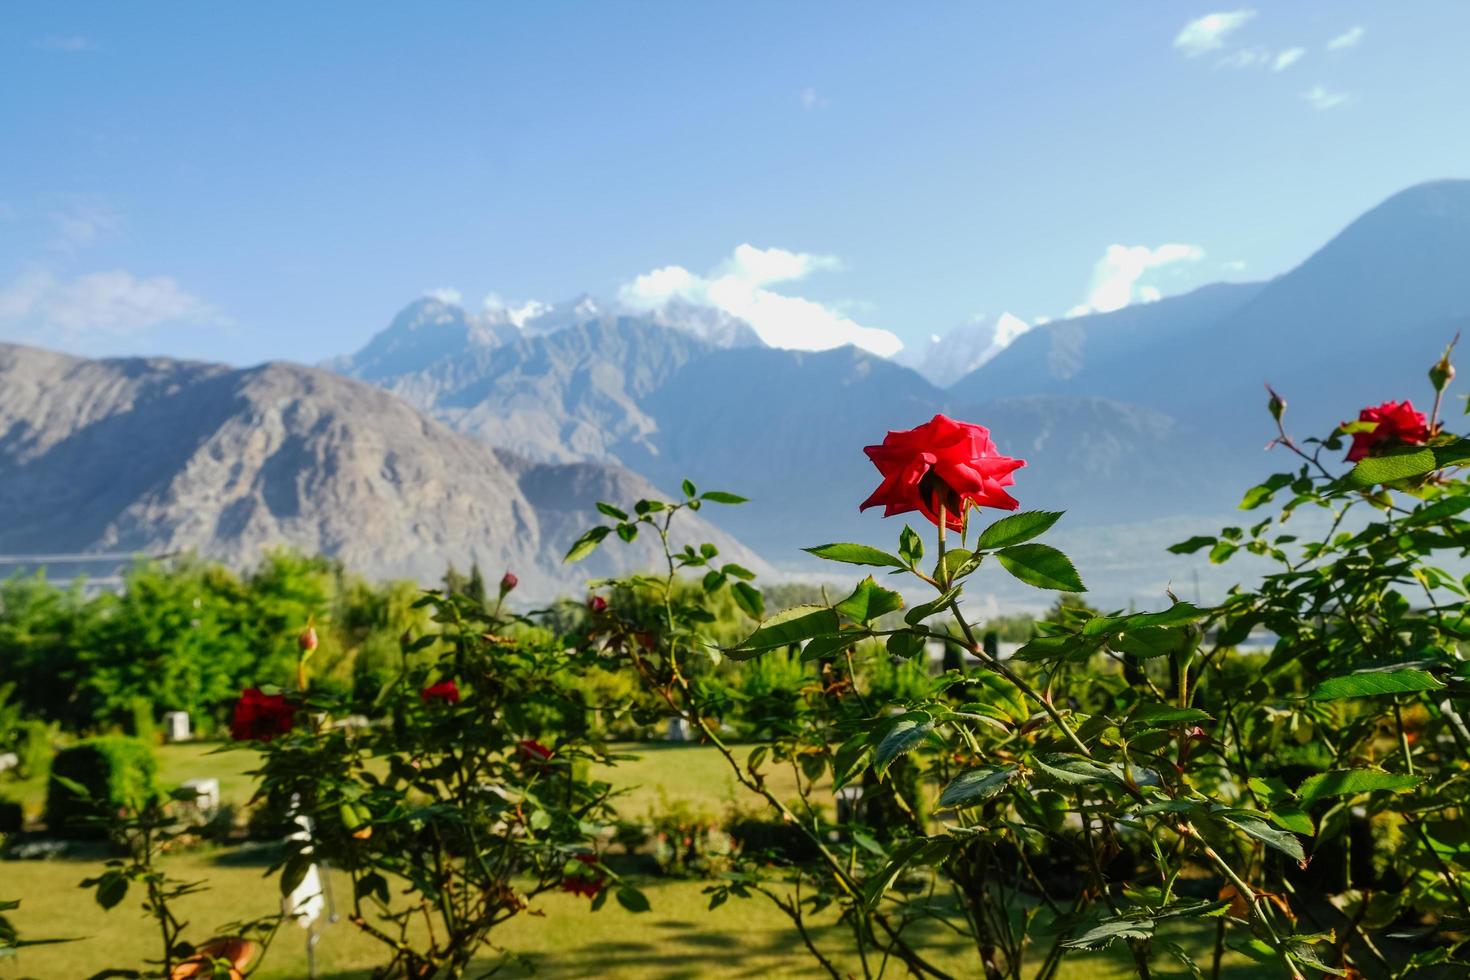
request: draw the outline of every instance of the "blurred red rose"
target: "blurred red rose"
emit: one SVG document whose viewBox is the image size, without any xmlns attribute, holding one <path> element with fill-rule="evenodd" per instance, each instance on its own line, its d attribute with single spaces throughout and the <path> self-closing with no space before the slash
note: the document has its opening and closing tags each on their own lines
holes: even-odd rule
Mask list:
<svg viewBox="0 0 1470 980">
<path fill-rule="evenodd" d="M 1378 406 L 1365 408 L 1359 414 L 1358 422 L 1376 423 L 1372 430 L 1352 433 L 1352 443 L 1345 461 L 1355 462 L 1367 457 L 1379 455 L 1385 450 L 1400 445 L 1417 445 L 1425 443 L 1430 435 L 1425 415 L 1413 408 L 1411 400 L 1389 401 Z"/>
<path fill-rule="evenodd" d="M 500 594 L 503 596 L 513 590 L 518 586 L 518 578 L 512 571 L 506 571 L 503 576 L 500 583 Z"/>
<path fill-rule="evenodd" d="M 421 697 L 426 704 L 436 701 L 446 704 L 458 703 L 461 696 L 456 683 L 453 679 L 446 679 L 421 690 Z"/>
<path fill-rule="evenodd" d="M 583 853 L 572 856 L 575 860 L 587 866 L 587 871 L 563 877 L 561 884 L 562 890 L 589 898 L 596 898 L 606 885 L 600 871 L 597 867 L 599 860 L 596 855 Z"/>
<path fill-rule="evenodd" d="M 314 651 L 319 646 L 319 638 L 314 626 L 308 625 L 300 634 L 298 638 L 298 645 L 301 651 L 308 653 Z"/>
<path fill-rule="evenodd" d="M 544 763 L 550 761 L 554 754 L 552 750 L 533 739 L 526 739 L 518 742 L 518 751 L 522 758 L 528 761 Z"/>
<path fill-rule="evenodd" d="M 230 728 L 232 737 L 236 740 L 245 741 L 250 740 L 269 741 L 276 736 L 290 731 L 294 724 L 295 709 L 282 694 L 268 695 L 255 688 L 244 690 L 235 706 Z"/>
<path fill-rule="evenodd" d="M 600 614 L 606 612 L 608 605 L 607 600 L 601 596 L 595 595 L 588 599 L 588 608 L 595 614 Z"/>
<path fill-rule="evenodd" d="M 1025 461 L 1000 455 L 986 427 L 957 421 L 938 414 L 930 422 L 909 431 L 889 431 L 882 444 L 863 449 L 884 478 L 880 485 L 859 509 L 882 505 L 886 517 L 917 510 L 937 526 L 940 507 L 944 508 L 947 527 L 962 530 L 966 508 L 971 506 L 1015 510 L 1020 504 L 1002 488 L 1013 484 L 1013 471 L 1025 465 Z"/>
</svg>

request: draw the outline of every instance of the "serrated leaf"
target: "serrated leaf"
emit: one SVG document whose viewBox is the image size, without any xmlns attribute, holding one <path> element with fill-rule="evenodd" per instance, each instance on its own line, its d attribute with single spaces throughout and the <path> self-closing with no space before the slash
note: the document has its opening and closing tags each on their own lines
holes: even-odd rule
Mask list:
<svg viewBox="0 0 1470 980">
<path fill-rule="evenodd" d="M 923 712 L 910 712 L 896 719 L 874 751 L 873 769 L 879 776 L 883 775 L 897 757 L 910 751 L 929 737 L 933 731 L 933 722 L 931 716 Z"/>
<path fill-rule="evenodd" d="M 1113 785 L 1124 785 L 1122 777 L 1114 767 L 1100 764 L 1081 756 L 1057 754 L 1034 759 L 1035 767 L 1039 773 L 1057 782 L 1070 785 L 1079 785 L 1099 783 Z"/>
<path fill-rule="evenodd" d="M 573 563 L 581 560 L 590 555 L 611 532 L 611 528 L 600 526 L 591 529 L 578 538 L 573 544 L 563 559 L 564 563 Z"/>
<path fill-rule="evenodd" d="M 802 549 L 808 553 L 823 559 L 861 565 L 903 568 L 907 567 L 901 559 L 882 550 L 865 545 L 853 543 L 835 543 Z"/>
<path fill-rule="evenodd" d="M 1039 588 L 1070 592 L 1085 592 L 1086 590 L 1070 559 L 1060 551 L 1047 545 L 1032 543 L 1005 548 L 995 553 L 1004 568 L 1021 581 Z"/>
<path fill-rule="evenodd" d="M 865 882 L 863 888 L 865 904 L 870 908 L 875 907 L 908 863 L 927 843 L 921 839 L 911 839 L 900 844 L 896 850 L 892 859 L 882 872 Z"/>
<path fill-rule="evenodd" d="M 1414 669 L 1400 669 L 1383 671 L 1366 671 L 1330 678 L 1317 684 L 1308 696 L 1312 700 L 1333 700 L 1360 697 L 1437 690 L 1446 686 L 1433 675 L 1425 671 Z"/>
<path fill-rule="evenodd" d="M 732 595 L 740 609 L 753 619 L 759 621 L 764 615 L 764 601 L 763 594 L 755 587 L 744 581 L 736 581 L 732 587 Z"/>
<path fill-rule="evenodd" d="M 1246 510 L 1255 509 L 1271 500 L 1277 491 L 1291 484 L 1294 478 L 1289 474 L 1278 473 L 1273 475 L 1263 482 L 1247 491 L 1239 505 L 1239 509 Z"/>
<path fill-rule="evenodd" d="M 1089 949 L 1104 949 L 1117 939 L 1146 939 L 1152 936 L 1154 925 L 1152 920 L 1147 918 L 1119 919 L 1099 924 L 1081 935 L 1065 941 L 1059 944 L 1066 948 Z"/>
<path fill-rule="evenodd" d="M 812 638 L 838 633 L 839 624 L 836 612 L 830 607 L 814 605 L 799 605 L 780 612 L 765 620 L 757 630 L 736 646 L 725 651 L 732 659 L 747 659 L 762 651 L 793 645 Z"/>
<path fill-rule="evenodd" d="M 910 526 L 906 525 L 900 533 L 900 557 L 910 563 L 916 563 L 922 559 L 924 552 L 924 546 L 921 537 Z"/>
<path fill-rule="evenodd" d="M 905 615 L 904 620 L 909 626 L 914 626 L 948 606 L 957 596 L 960 590 L 956 587 L 947 591 L 937 598 L 913 607 Z"/>
<path fill-rule="evenodd" d="M 885 648 L 891 656 L 903 659 L 911 659 L 925 650 L 926 642 L 925 637 L 909 632 L 898 632 L 889 635 L 885 644 Z"/>
<path fill-rule="evenodd" d="M 1193 536 L 1182 542 L 1169 546 L 1167 550 L 1174 554 L 1191 554 L 1207 547 L 1213 546 L 1218 539 L 1211 536 Z"/>
<path fill-rule="evenodd" d="M 801 661 L 808 661 L 832 655 L 860 640 L 869 638 L 872 634 L 867 630 L 847 630 L 828 636 L 820 636 L 812 639 L 802 648 Z"/>
<path fill-rule="evenodd" d="M 1362 488 L 1416 478 L 1434 471 L 1439 465 L 1433 450 L 1427 447 L 1413 451 L 1393 453 L 1360 460 L 1344 479 L 1348 485 Z"/>
<path fill-rule="evenodd" d="M 1128 723 L 1151 727 L 1155 727 L 1211 720 L 1211 716 L 1203 710 L 1191 708 L 1184 708 L 1156 702 L 1140 703 L 1127 718 Z"/>
<path fill-rule="evenodd" d="M 1009 515 L 995 522 L 982 531 L 975 544 L 975 551 L 991 551 L 1016 545 L 1029 540 L 1045 532 L 1063 516 L 1062 512 L 1027 511 Z"/>
<path fill-rule="evenodd" d="M 938 805 L 941 809 L 971 806 L 992 798 L 1002 792 L 1019 771 L 1013 764 L 999 767 L 990 767 L 972 770 L 961 774 L 949 783 L 940 794 Z"/>
<path fill-rule="evenodd" d="M 874 578 L 869 576 L 859 583 L 852 594 L 834 607 L 837 612 L 861 623 L 867 623 L 888 613 L 903 608 L 904 603 L 901 594 L 878 585 Z"/>
<path fill-rule="evenodd" d="M 1221 810 L 1211 814 L 1240 830 L 1247 835 L 1288 856 L 1300 863 L 1305 861 L 1305 855 L 1300 842 L 1292 833 L 1274 826 L 1258 816 L 1238 811 L 1229 811 Z"/>
<path fill-rule="evenodd" d="M 1320 773 L 1309 777 L 1298 787 L 1296 794 L 1304 804 L 1331 797 L 1346 796 L 1383 790 L 1398 792 L 1409 790 L 1421 782 L 1421 777 L 1404 773 L 1392 773 L 1376 770 L 1362 770 L 1344 769 Z"/>
</svg>

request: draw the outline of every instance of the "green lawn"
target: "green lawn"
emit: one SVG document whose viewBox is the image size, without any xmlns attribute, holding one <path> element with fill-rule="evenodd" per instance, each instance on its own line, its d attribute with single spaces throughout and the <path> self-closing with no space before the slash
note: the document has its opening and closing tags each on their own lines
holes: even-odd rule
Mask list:
<svg viewBox="0 0 1470 980">
<path fill-rule="evenodd" d="M 559 978 L 587 977 L 714 978 L 819 976 L 783 915 L 764 899 L 735 900 L 710 913 L 701 882 L 653 880 L 642 882 L 654 908 L 637 916 L 612 903 L 593 915 L 585 899 L 559 893 L 538 898 L 534 911 L 543 915 L 523 915 L 507 924 L 494 940 L 525 960 L 496 976 Z M 154 934 L 132 895 L 111 912 L 102 912 L 77 882 L 98 871 L 94 860 L 0 862 L 0 897 L 23 900 L 13 922 L 29 937 L 82 937 L 83 941 L 26 949 L 16 960 L 0 960 L 0 977 L 72 978 L 88 976 L 108 966 L 134 966 L 155 953 Z M 620 810 L 634 820 L 682 799 L 695 809 L 713 813 L 746 797 L 714 749 L 679 745 L 624 746 L 622 750 L 638 757 L 609 768 L 604 776 L 629 792 L 620 801 Z M 181 903 L 194 938 L 205 938 L 220 925 L 273 912 L 277 905 L 275 882 L 262 879 L 265 865 L 240 848 L 209 852 L 197 851 L 165 859 L 175 876 L 208 881 L 209 889 Z M 163 777 L 169 784 L 200 776 L 219 777 L 224 801 L 242 803 L 251 795 L 252 752 L 238 749 L 214 755 L 216 745 L 165 746 L 158 752 Z M 368 977 L 368 968 L 384 959 L 377 944 L 344 920 L 326 928 L 317 953 L 322 978 Z M 305 934 L 292 927 L 282 934 L 256 978 L 305 977 Z M 959 976 L 974 975 L 975 955 L 950 935 L 926 934 L 924 951 Z M 1132 976 L 1122 956 L 1071 957 L 1061 975 L 1072 979 Z M 4 784 L 3 793 L 21 797 L 33 813 L 42 805 L 44 786 L 36 782 Z M 1213 929 L 1177 936 L 1203 963 L 1208 961 Z M 841 928 L 828 918 L 816 929 L 827 952 L 844 948 Z M 1228 974 L 1238 980 L 1256 974 L 1232 957 Z M 794 784 L 789 774 L 772 774 L 778 793 L 789 794 Z"/>
</svg>

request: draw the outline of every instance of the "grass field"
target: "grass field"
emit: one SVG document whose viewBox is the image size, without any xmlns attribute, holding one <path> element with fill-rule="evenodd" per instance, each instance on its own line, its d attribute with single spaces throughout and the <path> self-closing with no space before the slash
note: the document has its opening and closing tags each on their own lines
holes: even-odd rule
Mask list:
<svg viewBox="0 0 1470 980">
<path fill-rule="evenodd" d="M 495 942 L 521 959 L 496 976 L 554 978 L 606 977 L 669 978 L 805 977 L 818 975 L 783 915 L 764 899 L 734 900 L 711 913 L 700 882 L 652 880 L 643 882 L 653 910 L 637 916 L 612 903 L 592 914 L 585 899 L 559 893 L 538 898 L 532 915 L 521 915 L 496 934 Z M 25 949 L 17 959 L 0 961 L 0 977 L 63 980 L 86 977 L 108 966 L 134 966 L 156 953 L 155 935 L 132 895 L 110 913 L 101 911 L 77 883 L 99 869 L 94 860 L 0 862 L 0 897 L 23 900 L 12 919 L 27 937 L 82 937 L 85 941 Z M 609 770 L 606 777 L 629 790 L 620 808 L 633 819 L 681 799 L 697 809 L 716 811 L 742 794 L 716 751 L 695 746 L 641 745 L 626 750 L 639 756 Z M 277 905 L 275 883 L 262 878 L 266 863 L 240 848 L 192 852 L 166 859 L 170 874 L 209 882 L 209 889 L 181 903 L 195 938 L 207 937 L 219 925 L 273 912 Z M 213 745 L 181 745 L 160 749 L 162 775 L 170 784 L 201 775 L 219 777 L 225 801 L 244 802 L 251 792 L 252 755 L 245 750 L 212 755 Z M 368 977 L 371 965 L 383 961 L 381 947 L 343 920 L 325 929 L 317 951 L 319 976 L 339 980 Z M 282 933 L 255 978 L 306 978 L 305 933 L 292 927 Z M 1070 957 L 1061 975 L 1072 980 L 1132 976 L 1127 959 L 1116 953 Z M 924 951 L 959 976 L 974 975 L 975 955 L 954 936 L 924 935 Z M 1213 929 L 1175 936 L 1202 962 L 1208 963 Z M 44 787 L 35 782 L 6 784 L 4 793 L 22 796 L 30 810 L 40 809 Z M 844 948 L 842 929 L 828 918 L 816 929 L 828 952 Z M 1227 976 L 1240 980 L 1258 969 L 1231 955 Z M 856 961 L 842 964 L 858 971 Z"/>
</svg>

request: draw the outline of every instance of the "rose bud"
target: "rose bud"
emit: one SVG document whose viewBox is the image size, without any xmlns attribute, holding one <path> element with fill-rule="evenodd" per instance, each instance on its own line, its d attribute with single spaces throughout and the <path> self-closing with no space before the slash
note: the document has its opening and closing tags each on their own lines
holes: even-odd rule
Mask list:
<svg viewBox="0 0 1470 980">
<path fill-rule="evenodd" d="M 507 570 L 500 581 L 499 592 L 502 597 L 515 589 L 518 585 L 518 577 L 512 572 Z"/>
<path fill-rule="evenodd" d="M 1284 414 L 1288 403 L 1268 382 L 1265 386 L 1269 394 L 1268 406 L 1268 410 L 1274 420 L 1280 422 Z"/>
<path fill-rule="evenodd" d="M 300 634 L 298 638 L 298 645 L 301 651 L 308 653 L 317 649 L 319 642 L 318 636 L 314 626 L 309 624 Z"/>
<path fill-rule="evenodd" d="M 595 614 L 601 614 L 606 612 L 608 608 L 608 603 L 602 596 L 594 595 L 588 599 L 588 608 Z"/>
</svg>

